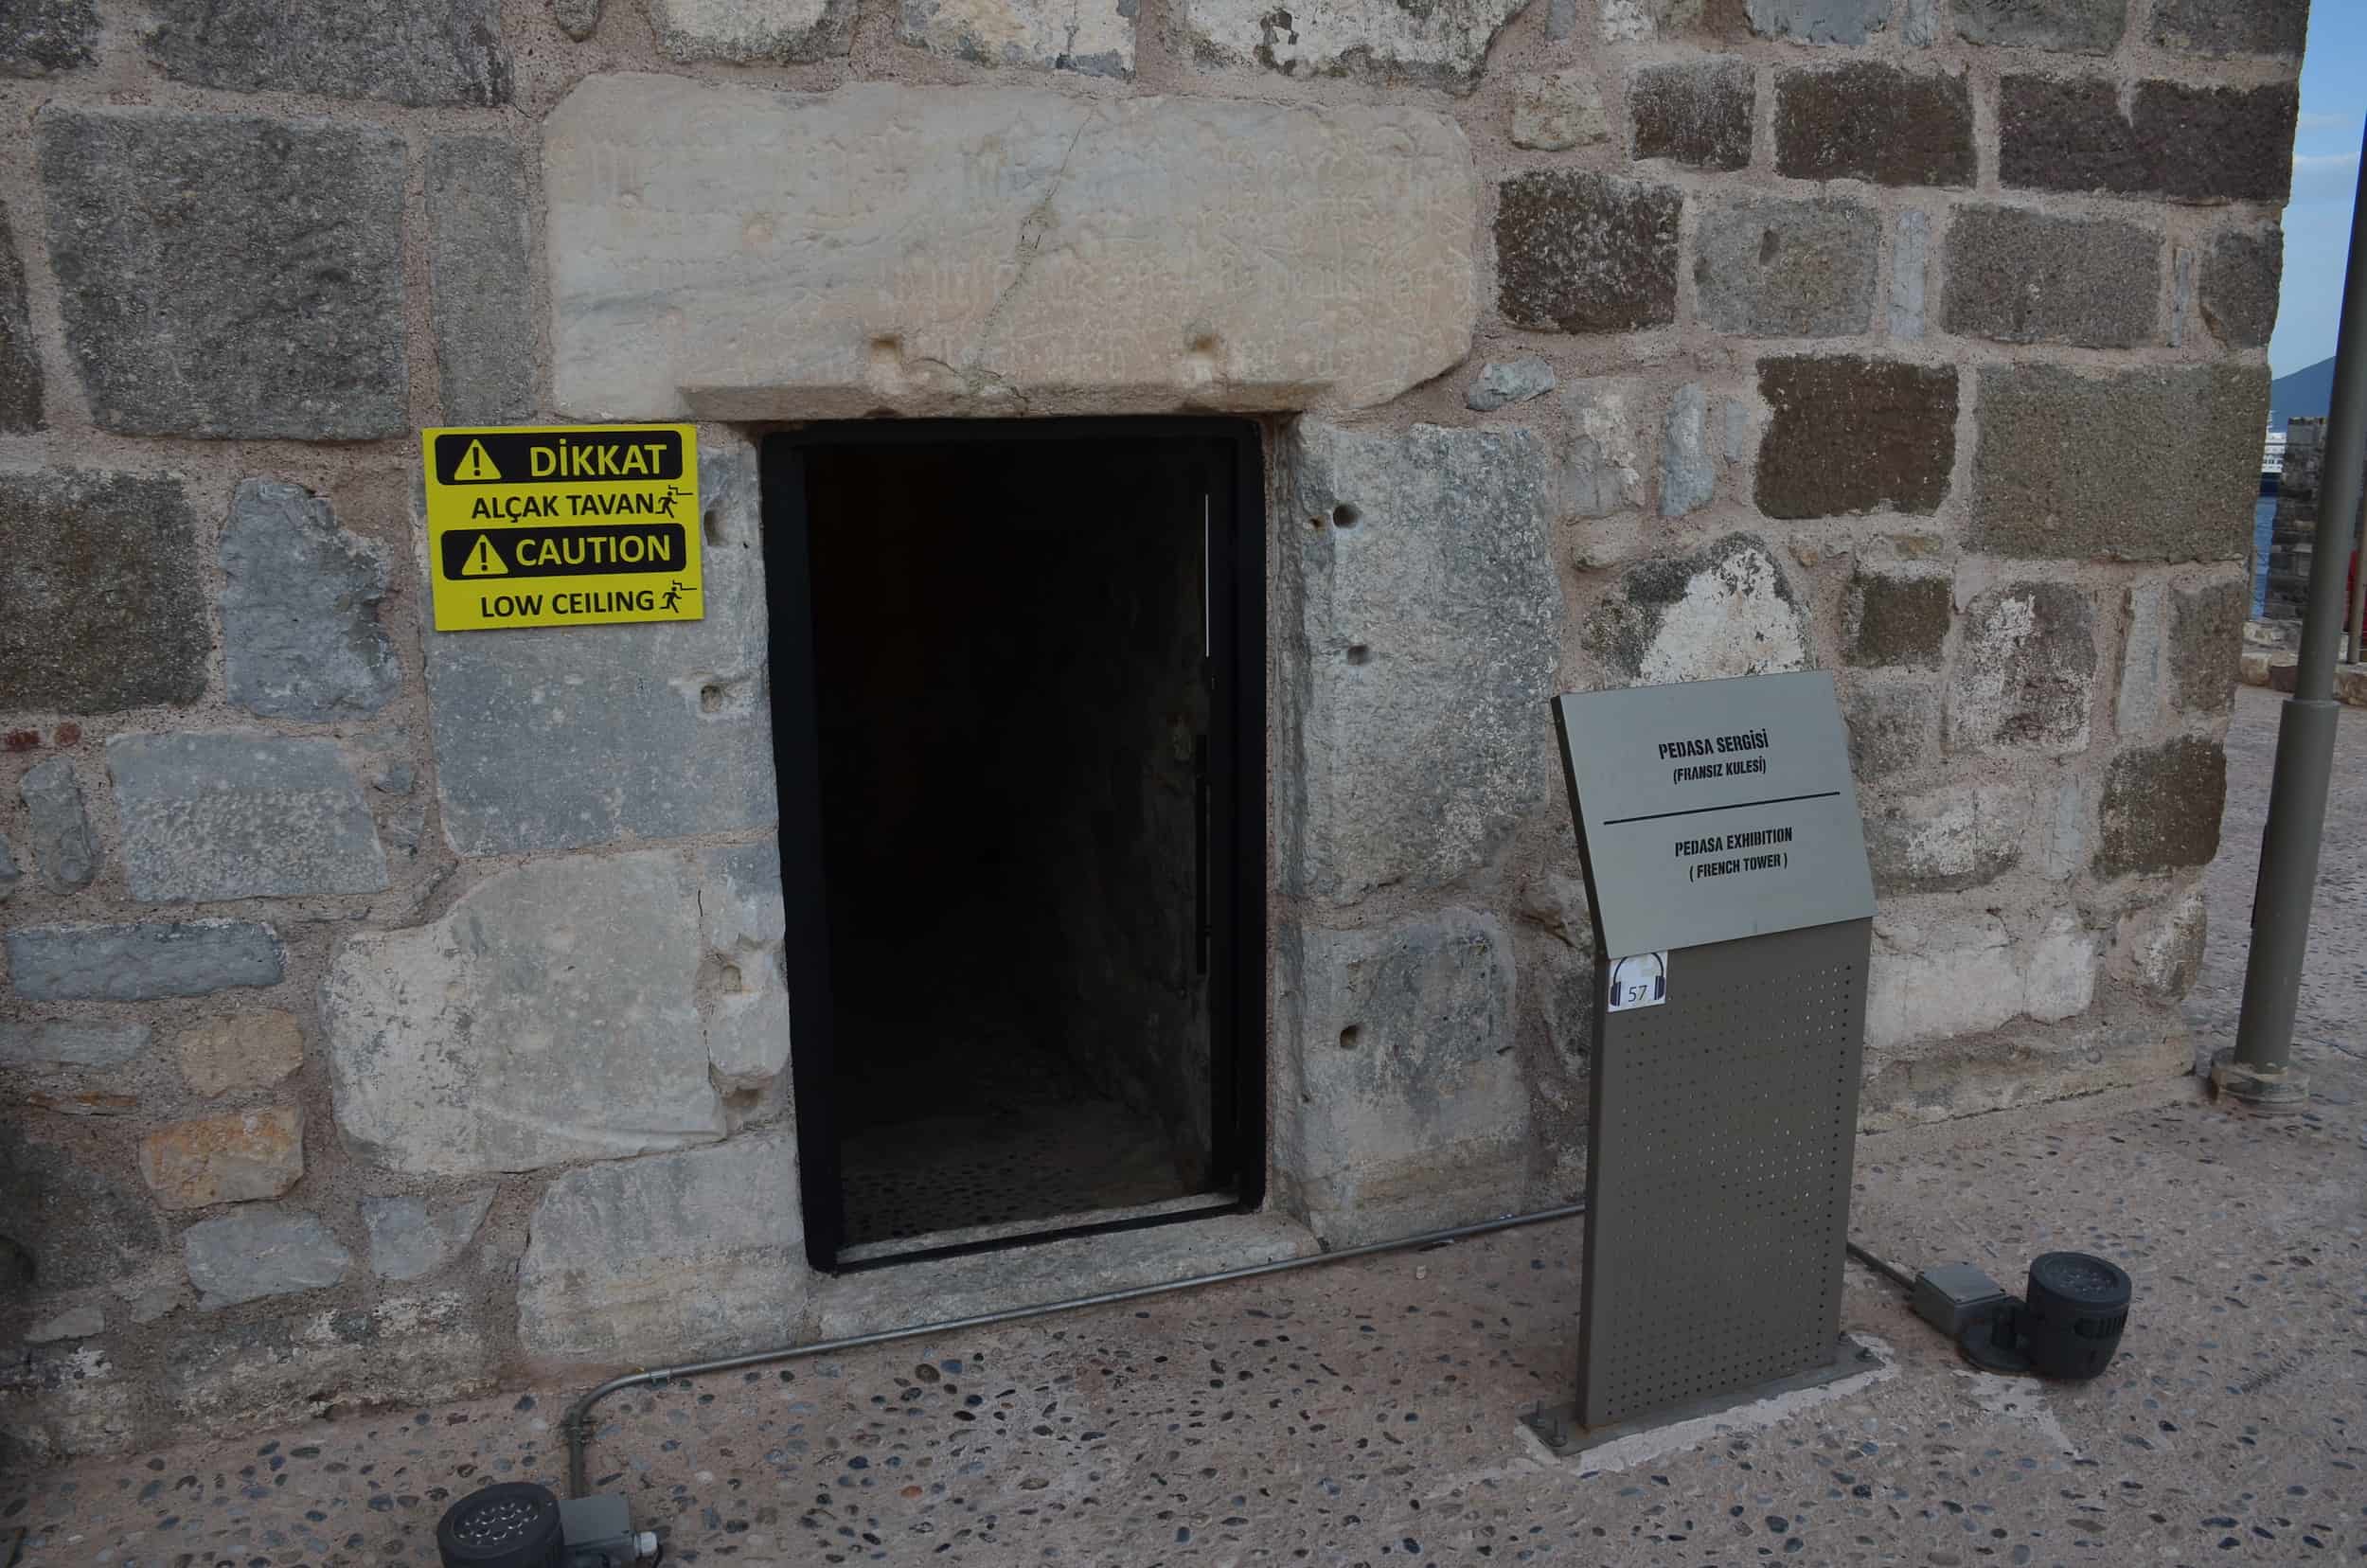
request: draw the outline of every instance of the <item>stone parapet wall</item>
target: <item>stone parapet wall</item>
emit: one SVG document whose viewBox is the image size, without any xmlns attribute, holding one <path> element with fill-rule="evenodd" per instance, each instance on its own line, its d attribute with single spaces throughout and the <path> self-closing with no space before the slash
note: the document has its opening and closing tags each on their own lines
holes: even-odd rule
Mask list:
<svg viewBox="0 0 2367 1568">
<path fill-rule="evenodd" d="M 1338 1243 L 1567 1199 L 1583 1183 L 1591 926 L 1544 704 L 1554 690 L 1828 668 L 1842 686 L 1878 889 L 1864 1118 L 1885 1128 L 2180 1073 L 2192 1058 L 2176 1010 L 2202 948 L 2199 868 L 2215 853 L 2306 7 L 2303 0 L 1490 0 L 1281 11 L 1228 0 L 342 0 L 309 6 L 35 0 L 0 43 L 0 1424 L 9 1463 L 133 1445 L 169 1433 L 750 1346 L 962 1299 L 942 1268 L 900 1310 L 808 1274 L 796 1205 L 756 438 L 775 420 L 1230 411 L 1268 428 L 1272 1177 L 1274 1218 Z M 429 626 L 416 495 L 418 426 L 573 418 L 699 420 L 708 606 L 700 623 L 438 636 Z"/>
</svg>

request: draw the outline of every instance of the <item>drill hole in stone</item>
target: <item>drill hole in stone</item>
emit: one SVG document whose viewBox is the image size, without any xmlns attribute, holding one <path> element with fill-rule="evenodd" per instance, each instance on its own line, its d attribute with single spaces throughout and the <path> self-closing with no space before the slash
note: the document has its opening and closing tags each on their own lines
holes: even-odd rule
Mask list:
<svg viewBox="0 0 2367 1568">
<path fill-rule="evenodd" d="M 1345 661 L 1352 666 L 1362 666 L 1370 660 L 1371 650 L 1368 645 L 1359 644 L 1351 644 L 1345 650 Z"/>
<path fill-rule="evenodd" d="M 720 712 L 723 706 L 725 695 L 724 689 L 721 685 L 707 684 L 701 687 L 699 698 L 701 712 L 710 714 Z"/>
<path fill-rule="evenodd" d="M 1332 520 L 1334 526 L 1343 529 L 1353 527 L 1360 521 L 1361 515 L 1359 511 L 1354 506 L 1345 503 L 1342 503 L 1335 506 L 1332 512 Z"/>
<path fill-rule="evenodd" d="M 725 543 L 721 507 L 711 507 L 704 510 L 702 520 L 703 536 L 707 544 L 720 546 Z"/>
<path fill-rule="evenodd" d="M 1356 1049 L 1361 1042 L 1361 1025 L 1351 1024 L 1341 1030 L 1338 1037 L 1339 1045 L 1344 1049 Z"/>
</svg>

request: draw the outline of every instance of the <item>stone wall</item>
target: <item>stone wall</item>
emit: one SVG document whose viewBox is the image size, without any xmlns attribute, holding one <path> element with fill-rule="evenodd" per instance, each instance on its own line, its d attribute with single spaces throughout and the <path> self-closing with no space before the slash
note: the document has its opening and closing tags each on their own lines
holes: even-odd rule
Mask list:
<svg viewBox="0 0 2367 1568">
<path fill-rule="evenodd" d="M 2216 831 L 2305 11 L 2304 0 L 1496 0 L 1281 11 L 1223 0 L 796 0 L 39 1 L 0 35 L 0 1421 L 12 1460 L 120 1447 L 165 1434 L 922 1319 L 1097 1270 L 1139 1238 L 869 1278 L 868 1296 L 807 1273 L 797 1213 L 755 439 L 769 420 L 875 416 L 1244 411 L 1269 423 L 1272 1219 L 1203 1266 L 1563 1199 L 1582 1182 L 1590 926 L 1542 704 L 1555 689 L 1821 667 L 1841 680 L 1880 890 L 1864 1115 L 1878 1129 L 2177 1073 Z M 428 628 L 414 498 L 419 425 L 615 417 L 701 421 L 708 618 L 693 624 L 439 636 Z"/>
</svg>

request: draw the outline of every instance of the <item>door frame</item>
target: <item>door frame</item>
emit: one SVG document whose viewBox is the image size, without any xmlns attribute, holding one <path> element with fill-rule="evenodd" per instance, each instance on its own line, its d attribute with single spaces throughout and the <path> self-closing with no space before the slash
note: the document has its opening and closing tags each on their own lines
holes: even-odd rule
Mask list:
<svg viewBox="0 0 2367 1568">
<path fill-rule="evenodd" d="M 761 511 L 770 632 L 770 681 L 782 870 L 801 1212 L 809 1259 L 816 1269 L 842 1272 L 1245 1211 L 1263 1205 L 1267 1172 L 1266 866 L 1266 508 L 1263 433 L 1255 421 L 1236 417 L 1166 417 L 831 421 L 761 437 Z M 1211 1189 L 1234 1196 L 1179 1213 L 1072 1225 L 996 1240 L 914 1251 L 863 1264 L 842 1265 L 845 1208 L 832 1075 L 836 1049 L 819 775 L 818 701 L 807 454 L 817 448 L 1095 441 L 1185 438 L 1212 445 L 1222 461 L 1209 487 L 1207 567 L 1211 689 L 1206 899 L 1211 1058 Z"/>
</svg>

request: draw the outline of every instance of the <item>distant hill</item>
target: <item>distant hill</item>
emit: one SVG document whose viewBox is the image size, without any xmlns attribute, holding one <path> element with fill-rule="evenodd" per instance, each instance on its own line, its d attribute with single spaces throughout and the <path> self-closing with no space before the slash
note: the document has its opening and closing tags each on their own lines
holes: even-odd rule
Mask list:
<svg viewBox="0 0 2367 1568">
<path fill-rule="evenodd" d="M 2272 381 L 2270 387 L 2270 430 L 2284 431 L 2289 418 L 2325 418 L 2330 407 L 2335 361 L 2332 357 Z"/>
</svg>

